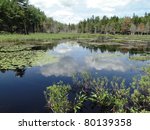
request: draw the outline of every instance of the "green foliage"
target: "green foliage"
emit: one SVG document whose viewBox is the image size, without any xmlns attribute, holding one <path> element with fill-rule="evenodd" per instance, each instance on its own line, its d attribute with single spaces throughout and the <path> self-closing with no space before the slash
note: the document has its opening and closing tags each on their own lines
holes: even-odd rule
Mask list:
<svg viewBox="0 0 150 130">
<path fill-rule="evenodd" d="M 120 79 L 115 77 L 111 82 L 111 87 L 110 85 L 108 89 L 108 87 L 108 83 L 106 83 L 106 79 L 104 83 L 104 80 L 103 83 L 99 86 L 95 87 L 95 89 L 92 93 L 91 97 L 89 99 L 92 101 L 96 102 L 101 108 L 102 109 L 101 112 L 126 112 L 125 108 L 128 103 L 128 96 L 130 95 L 130 91 L 129 91 L 130 89 L 125 88 L 125 82 L 123 79 L 121 82 L 119 81 Z M 107 85 L 106 87 L 104 84 L 107 84 Z"/>
<path fill-rule="evenodd" d="M 47 87 L 46 93 L 47 95 L 46 94 L 48 101 L 49 105 L 52 111 L 58 113 L 62 113 L 69 112 L 71 107 L 70 101 L 68 99 L 68 94 L 71 89 L 72 88 L 68 85 L 62 85 L 60 82 L 59 84 L 55 84 L 51 86 Z"/>
<path fill-rule="evenodd" d="M 46 17 L 45 13 L 43 12 L 38 8 L 32 5 L 30 5 L 28 0 L 1 0 L 0 3 L 0 24 L 1 24 L 0 28 L 0 32 L 4 32 L 29 34 L 29 32 L 35 33 L 36 32 L 55 32 L 65 31 L 66 25 L 63 24 L 59 22 L 55 21 L 51 18 Z"/>
<path fill-rule="evenodd" d="M 32 32 L 34 28 L 39 29 L 40 25 L 43 21 L 42 17 L 46 17 L 45 14 L 38 9 L 31 5 L 29 5 L 27 0 L 22 1 L 14 0 L 7 0 L 3 1 L 4 0 L 0 1 L 0 7 L 1 13 L 0 11 L 1 19 L 1 24 L 0 31 L 5 31 L 13 33 L 15 32 L 19 33 L 23 33 L 28 34 L 28 33 L 31 29 Z"/>
<path fill-rule="evenodd" d="M 144 70 L 146 74 L 144 76 L 143 75 L 139 81 L 134 81 L 132 86 L 134 86 L 132 87 L 137 89 L 134 89 L 134 91 L 131 96 L 132 103 L 134 104 L 132 108 L 132 111 L 135 112 L 141 112 L 141 111 L 145 112 L 149 112 L 150 110 L 150 67 L 146 68 L 144 68 Z"/>
<path fill-rule="evenodd" d="M 76 94 L 76 96 L 74 100 L 73 107 L 74 112 L 77 113 L 79 109 L 80 110 L 83 106 L 83 104 L 87 99 L 87 97 L 85 93 L 81 91 L 80 90 L 79 94 Z"/>
<path fill-rule="evenodd" d="M 113 101 L 112 97 L 107 90 L 103 89 L 100 89 L 96 91 L 91 93 L 91 95 L 89 99 L 90 100 L 93 102 L 96 102 L 97 104 L 98 105 L 102 108 L 110 107 L 111 110 L 112 103 L 112 99 Z"/>
<path fill-rule="evenodd" d="M 7 34 L 0 35 L 0 43 L 6 44 L 3 42 L 15 42 L 20 43 L 20 42 L 22 43 L 31 42 L 31 41 L 36 43 L 36 41 L 46 42 L 50 42 L 50 43 L 57 40 L 70 39 L 74 40 L 79 39 L 83 39 L 83 38 L 85 39 L 90 38 L 94 38 L 98 36 L 98 34 L 92 35 L 94 34 L 85 34 L 69 33 L 63 33 L 55 34 L 41 33 L 37 33 L 33 34 L 33 33 L 29 35 L 14 34 L 10 34 L 6 35 Z"/>
<path fill-rule="evenodd" d="M 90 18 L 88 18 L 84 20 L 79 22 L 78 25 L 78 32 L 81 33 L 93 33 L 110 34 L 133 34 L 131 35 L 138 34 L 149 34 L 150 32 L 150 26 L 149 21 L 150 17 L 150 13 L 149 13 L 143 17 L 139 17 L 134 15 L 133 17 L 129 17 L 119 18 L 118 16 L 114 16 L 109 18 L 107 16 L 103 16 L 101 20 L 99 16 L 95 17 L 93 16 Z"/>
<path fill-rule="evenodd" d="M 127 88 L 125 85 L 125 80 L 122 80 L 121 82 L 117 79 L 116 81 L 112 81 L 115 83 L 112 83 L 112 92 L 113 90 L 112 96 L 114 99 L 113 98 L 114 104 L 112 105 L 114 105 L 112 110 L 114 111 L 112 112 L 127 112 L 128 110 L 129 103 L 128 100 L 129 102 L 130 92 L 130 88 Z M 113 85 L 114 84 L 116 85 Z"/>
<path fill-rule="evenodd" d="M 147 67 L 143 68 L 143 70 L 149 77 L 150 75 L 150 67 Z"/>
<path fill-rule="evenodd" d="M 73 80 L 74 78 L 74 84 L 69 90 L 69 92 L 74 93 L 76 93 L 75 98 L 69 102 L 69 100 L 65 101 L 70 103 L 68 103 L 68 107 L 65 104 L 65 108 L 67 107 L 67 111 L 81 112 L 84 107 L 92 107 L 90 106 L 86 106 L 84 102 L 90 102 L 95 106 L 96 106 L 100 107 L 99 112 L 116 112 L 123 113 L 131 112 L 129 113 L 136 112 L 140 113 L 150 112 L 150 67 L 143 69 L 147 72 L 139 78 L 141 79 L 134 78 L 132 84 L 128 88 L 125 84 L 125 80 L 120 79 L 122 78 L 114 77 L 115 78 L 111 81 L 107 81 L 109 80 L 106 78 L 92 78 L 88 73 L 84 73 L 80 75 L 74 75 Z M 57 86 L 56 86 L 53 88 L 57 90 L 54 92 L 56 99 L 52 101 L 48 100 L 50 102 L 55 102 L 56 106 L 58 111 L 62 109 L 63 106 L 62 106 L 58 108 L 58 105 L 57 105 L 60 101 L 57 102 L 57 97 L 59 101 L 59 99 L 60 91 L 58 92 L 56 91 L 61 87 Z M 53 98 L 55 96 L 53 95 L 48 93 L 48 96 Z M 65 92 L 62 92 L 63 96 L 64 95 L 63 93 Z M 68 94 L 66 93 L 65 93 L 66 96 Z M 72 104 L 71 106 L 69 105 Z"/>
</svg>

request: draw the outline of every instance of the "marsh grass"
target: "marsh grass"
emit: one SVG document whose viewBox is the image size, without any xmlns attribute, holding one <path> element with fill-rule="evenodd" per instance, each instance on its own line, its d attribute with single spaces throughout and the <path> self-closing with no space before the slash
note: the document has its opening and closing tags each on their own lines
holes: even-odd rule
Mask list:
<svg viewBox="0 0 150 130">
<path fill-rule="evenodd" d="M 0 43 L 9 42 L 21 42 L 36 41 L 40 41 L 44 42 L 49 41 L 60 40 L 67 39 L 71 39 L 86 38 L 93 38 L 98 36 L 100 34 L 85 34 L 69 33 L 60 33 L 56 34 L 40 33 L 37 33 L 33 34 L 26 35 L 18 34 L 12 34 L 0 35 Z"/>
<path fill-rule="evenodd" d="M 78 40 L 80 42 L 86 43 L 89 42 L 107 42 L 124 43 L 136 43 L 141 44 L 145 43 L 150 44 L 150 35 L 120 35 L 102 34 L 98 34 L 80 33 L 59 33 L 55 34 L 43 33 L 34 33 L 32 34 L 27 35 L 19 34 L 0 34 L 0 43 L 9 42 L 23 42 L 34 41 L 51 42 L 51 41 L 67 39 Z"/>
</svg>

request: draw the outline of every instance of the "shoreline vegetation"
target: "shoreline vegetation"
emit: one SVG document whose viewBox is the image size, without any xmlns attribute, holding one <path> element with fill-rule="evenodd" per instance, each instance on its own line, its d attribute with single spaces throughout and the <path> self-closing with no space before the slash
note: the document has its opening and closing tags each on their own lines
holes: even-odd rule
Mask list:
<svg viewBox="0 0 150 130">
<path fill-rule="evenodd" d="M 24 42 L 37 41 L 46 42 L 50 42 L 56 40 L 65 40 L 63 39 L 70 40 L 77 40 L 78 42 L 85 43 L 91 42 L 92 43 L 106 43 L 106 44 L 110 42 L 112 44 L 145 44 L 149 45 L 150 43 L 150 35 L 123 35 L 115 34 L 117 35 L 107 34 L 101 34 L 81 33 L 51 33 L 53 34 L 47 33 L 33 33 L 28 35 L 20 34 L 0 34 L 0 45 L 1 43 L 10 42 L 17 42 L 15 43 Z"/>
<path fill-rule="evenodd" d="M 35 45 L 39 44 L 44 45 L 52 44 L 56 43 L 56 44 L 63 40 L 76 41 L 83 46 L 88 46 L 92 45 L 96 47 L 103 46 L 118 46 L 119 49 L 124 51 L 125 52 L 130 50 L 133 51 L 143 51 L 149 53 L 150 49 L 150 35 L 119 35 L 103 34 L 99 34 L 81 33 L 57 33 L 53 34 L 47 33 L 33 33 L 28 35 L 18 34 L 1 34 L 0 37 L 0 46 L 4 46 L 6 44 L 21 44 L 19 43 L 26 44 L 30 44 Z"/>
<path fill-rule="evenodd" d="M 150 46 L 150 13 L 146 12 L 143 16 L 139 16 L 135 14 L 131 17 L 126 16 L 126 17 L 121 18 L 117 16 L 108 17 L 104 15 L 103 17 L 95 16 L 94 15 L 90 18 L 88 18 L 78 22 L 77 24 L 65 24 L 57 21 L 52 18 L 47 17 L 45 13 L 38 8 L 31 4 L 29 0 L 1 0 L 0 3 L 1 16 L 0 19 L 0 44 L 6 42 L 24 43 L 27 42 L 38 42 L 36 41 L 42 42 L 46 44 L 54 41 L 67 39 L 72 40 L 76 40 L 80 43 L 85 43 L 97 45 L 101 44 L 116 45 L 126 45 L 127 50 L 131 46 L 138 48 L 139 46 L 141 47 Z"/>
</svg>

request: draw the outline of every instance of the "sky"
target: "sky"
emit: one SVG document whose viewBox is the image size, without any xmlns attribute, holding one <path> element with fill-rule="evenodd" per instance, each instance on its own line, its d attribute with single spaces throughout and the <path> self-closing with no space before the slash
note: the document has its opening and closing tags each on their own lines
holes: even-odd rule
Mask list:
<svg viewBox="0 0 150 130">
<path fill-rule="evenodd" d="M 133 16 L 134 12 L 137 15 L 141 16 L 145 14 L 145 12 L 150 12 L 150 4 L 149 0 L 29 0 L 30 2 L 30 4 L 32 4 L 44 11 L 47 16 L 49 17 L 53 17 L 53 19 L 63 23 L 77 23 L 82 20 L 88 18 L 90 18 L 92 15 L 97 16 L 103 17 L 105 15 L 109 17 L 113 16 L 115 15 L 120 17 L 129 16 Z"/>
</svg>

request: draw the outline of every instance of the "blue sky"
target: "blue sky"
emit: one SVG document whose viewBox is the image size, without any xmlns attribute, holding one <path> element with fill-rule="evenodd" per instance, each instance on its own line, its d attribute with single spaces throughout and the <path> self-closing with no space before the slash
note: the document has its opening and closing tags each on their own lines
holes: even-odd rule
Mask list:
<svg viewBox="0 0 150 130">
<path fill-rule="evenodd" d="M 149 0 L 29 0 L 31 4 L 35 5 L 35 6 L 40 8 L 41 10 L 45 12 L 45 13 L 48 17 L 52 17 L 56 20 L 65 23 L 77 23 L 81 20 L 91 17 L 92 15 L 101 17 L 105 15 L 109 17 L 112 16 L 116 15 L 120 17 L 128 16 L 132 16 L 133 14 L 134 13 L 140 16 L 145 14 L 145 12 L 150 12 L 150 4 Z"/>
</svg>

